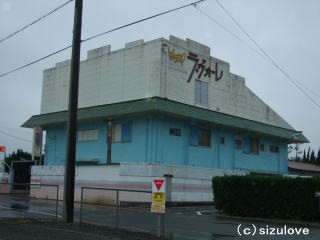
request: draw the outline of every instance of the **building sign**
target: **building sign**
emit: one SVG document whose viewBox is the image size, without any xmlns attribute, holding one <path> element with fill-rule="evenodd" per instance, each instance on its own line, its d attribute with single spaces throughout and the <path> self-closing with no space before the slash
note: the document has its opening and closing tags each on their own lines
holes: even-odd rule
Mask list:
<svg viewBox="0 0 320 240">
<path fill-rule="evenodd" d="M 187 59 L 193 62 L 194 62 L 194 64 L 189 76 L 187 82 L 190 83 L 193 77 L 196 75 L 196 77 L 199 81 L 202 77 L 206 77 L 211 78 L 212 75 L 214 75 L 214 81 L 218 81 L 222 78 L 223 74 L 223 70 L 219 70 L 218 68 L 218 64 L 216 61 L 214 69 L 211 68 L 210 60 L 207 64 L 207 60 L 203 58 L 200 59 L 197 54 L 190 52 L 189 53 L 187 57 L 185 53 L 181 53 L 177 52 L 173 49 L 168 48 L 169 60 L 175 63 L 179 63 L 183 64 L 185 61 Z"/>
<path fill-rule="evenodd" d="M 218 67 L 218 63 L 216 61 L 215 64 L 215 68 L 213 69 L 211 69 L 210 63 L 209 61 L 209 66 L 206 64 L 207 60 L 202 58 L 200 64 L 200 60 L 197 54 L 196 54 L 189 52 L 189 55 L 186 57 L 190 60 L 194 62 L 194 65 L 192 69 L 187 82 L 189 83 L 193 77 L 195 73 L 198 74 L 197 77 L 198 81 L 199 80 L 203 77 L 207 77 L 211 78 L 211 74 L 215 76 L 215 81 L 219 81 L 222 77 L 223 75 L 223 71 L 222 69 L 219 73 Z"/>
<path fill-rule="evenodd" d="M 42 152 L 42 132 L 43 132 L 42 128 L 38 127 L 35 127 L 33 130 L 33 146 L 32 150 L 33 160 L 35 157 L 39 157 L 40 159 Z"/>
<path fill-rule="evenodd" d="M 6 150 L 5 146 L 0 146 L 0 173 L 4 173 L 5 168 L 4 164 L 5 165 L 4 163 L 5 159 L 5 150 Z"/>
<path fill-rule="evenodd" d="M 169 56 L 169 60 L 173 61 L 175 63 L 180 62 L 181 64 L 185 61 L 186 57 L 186 53 L 179 53 L 174 51 L 176 50 L 172 49 L 172 51 L 169 47 L 168 49 Z"/>
<path fill-rule="evenodd" d="M 166 189 L 166 185 L 165 178 L 157 178 L 152 180 L 152 199 L 151 212 L 158 213 L 165 213 L 165 207 L 166 195 L 165 193 Z"/>
</svg>

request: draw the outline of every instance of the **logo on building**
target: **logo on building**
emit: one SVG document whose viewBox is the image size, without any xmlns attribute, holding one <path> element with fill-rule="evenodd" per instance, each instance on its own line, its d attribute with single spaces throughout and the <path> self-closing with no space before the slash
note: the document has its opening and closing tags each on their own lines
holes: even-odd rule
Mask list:
<svg viewBox="0 0 320 240">
<path fill-rule="evenodd" d="M 175 52 L 175 49 L 172 49 L 172 51 L 169 47 L 168 49 L 169 56 L 169 60 L 173 61 L 175 63 L 180 62 L 181 64 L 185 61 L 186 57 L 186 53 L 181 53 Z"/>
<path fill-rule="evenodd" d="M 214 76 L 215 81 L 219 81 L 222 78 L 223 74 L 223 70 L 221 70 L 219 71 L 217 62 L 215 62 L 215 68 L 211 70 L 211 66 L 210 61 L 208 65 L 207 62 L 207 60 L 202 58 L 200 63 L 200 59 L 197 54 L 195 54 L 191 52 L 190 51 L 187 57 L 190 60 L 194 62 L 194 65 L 192 69 L 188 79 L 187 81 L 189 84 L 195 74 L 197 74 L 197 79 L 199 80 L 203 77 L 207 77 L 211 78 L 211 75 L 215 75 Z"/>
</svg>

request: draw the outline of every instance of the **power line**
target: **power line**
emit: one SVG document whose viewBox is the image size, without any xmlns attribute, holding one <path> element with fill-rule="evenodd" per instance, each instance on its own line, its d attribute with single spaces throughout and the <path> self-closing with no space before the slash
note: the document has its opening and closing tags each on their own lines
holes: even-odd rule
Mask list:
<svg viewBox="0 0 320 240">
<path fill-rule="evenodd" d="M 68 46 L 64 48 L 49 54 L 45 56 L 33 61 L 29 63 L 14 69 L 0 75 L 0 78 L 10 74 L 27 67 L 32 65 L 45 59 L 57 54 L 66 50 L 72 47 L 71 46 L 70 44 L 69 46 Z"/>
<path fill-rule="evenodd" d="M 214 18 L 204 11 L 199 7 L 195 8 L 202 14 L 204 15 L 210 20 L 223 29 L 228 33 L 237 39 L 249 48 L 259 55 L 267 61 L 270 62 L 268 58 L 267 58 L 260 52 L 256 49 L 254 48 L 237 35 L 221 23 L 215 19 Z"/>
<path fill-rule="evenodd" d="M 33 25 L 38 22 L 47 17 L 53 13 L 57 11 L 68 4 L 74 0 L 70 0 L 57 7 L 41 17 L 37 19 L 26 25 L 20 29 L 16 31 L 1 39 L 0 42 L 1 43 L 6 40 L 12 37 L 22 31 Z"/>
<path fill-rule="evenodd" d="M 128 27 L 132 25 L 134 25 L 141 22 L 149 20 L 153 18 L 173 12 L 190 6 L 196 6 L 202 2 L 206 1 L 204 0 L 200 0 L 198 1 L 181 6 L 155 15 L 138 20 L 130 23 L 113 29 L 93 36 L 86 39 L 82 40 L 82 42 L 86 42 L 87 41 L 101 36 L 123 28 Z"/>
<path fill-rule="evenodd" d="M 199 7 L 197 7 L 197 9 L 200 13 L 204 15 L 217 25 L 223 29 L 231 35 L 237 39 L 264 59 L 270 64 L 273 66 L 274 66 L 272 62 L 263 54 L 255 48 L 254 48 L 237 35 L 221 23 L 215 19 Z M 301 82 L 296 79 L 294 79 L 297 84 L 306 89 L 312 94 L 319 99 L 320 99 L 320 95 Z"/>
<path fill-rule="evenodd" d="M 33 133 L 32 132 L 28 132 L 20 130 L 14 128 L 6 127 L 1 127 L 0 125 L 0 129 L 3 129 L 9 131 L 7 130 L 12 131 L 17 132 L 17 133 L 29 135 Z"/>
<path fill-rule="evenodd" d="M 83 40 L 80 42 L 86 42 L 93 39 L 112 32 L 131 26 L 160 16 L 191 6 L 196 6 L 202 2 L 206 1 L 205 0 L 201 0 L 187 4 L 158 14 L 152 15 L 152 16 L 141 19 L 112 29 L 90 37 Z M 10 74 L 27 67 L 41 61 L 50 57 L 66 50 L 72 47 L 73 46 L 69 45 L 61 49 L 33 61 L 29 63 L 9 71 L 2 74 L 0 74 L 0 78 Z"/>
<path fill-rule="evenodd" d="M 32 141 L 22 138 L 9 134 L 1 130 L 0 129 L 0 134 L 2 134 L 16 139 L 30 143 L 32 143 Z"/>
<path fill-rule="evenodd" d="M 294 79 L 282 68 L 273 60 L 270 56 L 251 36 L 241 25 L 231 14 L 218 0 L 215 1 L 219 4 L 219 5 L 225 12 L 233 21 L 244 33 L 255 45 L 269 60 L 272 64 L 275 67 L 290 81 L 311 101 L 320 109 L 320 104 L 301 87 L 300 87 Z"/>
</svg>

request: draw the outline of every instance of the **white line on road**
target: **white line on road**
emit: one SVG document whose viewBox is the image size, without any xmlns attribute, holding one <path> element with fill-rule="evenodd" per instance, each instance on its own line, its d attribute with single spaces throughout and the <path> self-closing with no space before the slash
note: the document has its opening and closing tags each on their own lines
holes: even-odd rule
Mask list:
<svg viewBox="0 0 320 240">
<path fill-rule="evenodd" d="M 47 212 L 42 212 L 30 210 L 28 212 L 40 214 L 51 216 L 56 216 L 56 214 L 46 213 Z M 57 215 L 57 217 L 62 218 L 62 216 L 61 215 Z"/>
<path fill-rule="evenodd" d="M 28 210 L 28 212 L 33 213 L 41 214 L 51 216 L 57 216 L 55 215 L 57 214 L 54 214 L 43 212 L 38 211 Z M 11 210 L 17 211 L 17 210 L 17 209 L 9 207 L 1 206 L 0 207 L 1 208 Z M 61 218 L 63 217 L 61 215 L 57 215 L 60 219 Z M 22 211 L 23 210 L 18 210 L 18 211 Z"/>
</svg>

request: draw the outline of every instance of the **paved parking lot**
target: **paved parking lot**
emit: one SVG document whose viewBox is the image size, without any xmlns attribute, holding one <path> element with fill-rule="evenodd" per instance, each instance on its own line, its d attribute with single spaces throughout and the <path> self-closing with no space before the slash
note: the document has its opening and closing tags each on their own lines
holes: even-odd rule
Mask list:
<svg viewBox="0 0 320 240">
<path fill-rule="evenodd" d="M 176 207 L 168 208 L 165 217 L 165 230 L 166 236 L 176 239 L 195 239 L 199 240 L 218 239 L 240 239 L 239 234 L 243 234 L 254 231 L 254 228 L 258 229 L 257 233 L 252 236 L 246 236 L 242 239 L 269 239 L 306 239 L 315 240 L 320 238 L 320 228 L 317 226 L 312 227 L 306 223 L 293 223 L 289 221 L 278 221 L 277 223 L 271 220 L 267 220 L 263 221 L 225 217 L 221 216 L 212 206 L 195 206 L 191 207 Z M 28 205 L 28 209 L 23 209 L 27 199 L 20 195 L 0 195 L 0 218 L 7 217 L 24 219 L 25 214 L 27 218 L 56 220 L 56 216 L 55 212 L 56 208 L 55 201 L 47 200 L 39 200 L 31 199 L 27 201 Z M 121 208 L 118 209 L 118 223 L 120 228 L 128 229 L 134 232 L 147 232 L 154 236 L 156 235 L 158 223 L 158 215 L 150 212 L 150 210 L 146 205 L 146 208 L 131 207 Z M 101 225 L 115 228 L 116 222 L 117 209 L 113 207 L 83 204 L 82 221 L 86 223 Z M 282 231 L 288 229 L 296 231 L 300 234 L 293 234 L 271 235 L 272 229 L 277 229 Z M 79 221 L 80 214 L 79 209 L 79 204 L 75 204 L 75 221 Z M 62 203 L 59 201 L 57 218 L 62 221 Z M 307 228 L 309 232 L 307 235 L 302 235 L 302 229 Z M 269 233 L 261 235 L 262 231 Z M 139 238 L 143 240 L 149 238 Z"/>
</svg>

